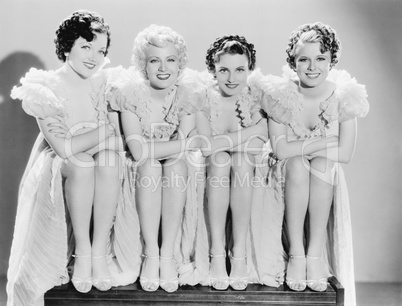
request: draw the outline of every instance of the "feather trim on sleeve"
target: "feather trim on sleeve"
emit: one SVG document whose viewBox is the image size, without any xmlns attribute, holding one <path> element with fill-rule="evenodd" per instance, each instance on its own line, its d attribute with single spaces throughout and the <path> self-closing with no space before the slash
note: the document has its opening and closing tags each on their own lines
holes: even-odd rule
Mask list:
<svg viewBox="0 0 402 306">
<path fill-rule="evenodd" d="M 336 83 L 336 89 L 333 96 L 327 100 L 329 104 L 324 114 L 325 119 L 330 122 L 337 118 L 339 122 L 341 122 L 357 118 L 363 118 L 368 114 L 369 106 L 367 99 L 367 93 L 364 85 L 358 84 L 355 78 L 352 78 L 350 74 L 344 70 L 340 70 L 332 69 L 329 75 L 330 80 Z"/>
<path fill-rule="evenodd" d="M 27 74 L 20 80 L 21 86 L 14 86 L 11 92 L 11 98 L 22 100 L 22 107 L 26 113 L 32 116 L 43 119 L 48 117 L 61 116 L 65 115 L 63 103 L 59 97 L 58 98 L 52 89 L 57 83 L 58 77 L 56 76 L 54 71 L 49 71 L 39 70 L 35 68 L 31 68 Z"/>
<path fill-rule="evenodd" d="M 148 97 L 150 96 L 149 89 L 144 82 L 145 81 L 140 73 L 133 68 L 125 69 L 121 67 L 117 67 L 108 75 L 108 83 L 106 91 L 106 98 L 112 109 L 116 111 L 129 111 L 135 113 L 142 96 L 146 95 Z"/>
<path fill-rule="evenodd" d="M 298 93 L 296 84 L 291 79 L 291 74 L 285 74 L 281 77 L 270 75 L 262 76 L 258 82 L 258 86 L 263 90 L 264 94 L 261 104 L 262 108 L 267 114 L 271 118 L 278 123 L 287 124 L 290 122 L 293 110 L 300 107 L 300 94 Z"/>
</svg>

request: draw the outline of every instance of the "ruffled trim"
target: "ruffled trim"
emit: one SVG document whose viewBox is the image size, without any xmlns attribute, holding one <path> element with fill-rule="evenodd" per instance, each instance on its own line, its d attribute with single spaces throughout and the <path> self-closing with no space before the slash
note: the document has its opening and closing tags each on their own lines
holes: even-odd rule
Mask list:
<svg viewBox="0 0 402 306">
<path fill-rule="evenodd" d="M 205 89 L 207 83 L 213 81 L 212 74 L 204 72 L 201 73 L 196 70 L 185 68 L 180 75 L 177 82 L 178 86 L 177 100 L 180 101 L 178 109 L 179 119 L 187 115 L 193 114 L 199 110 L 197 103 L 199 94 Z"/>
<path fill-rule="evenodd" d="M 184 88 L 190 93 L 199 92 L 207 85 L 213 83 L 213 78 L 211 74 L 209 72 L 205 71 L 200 72 L 189 68 L 185 68 L 180 74 L 178 78 L 178 84 Z"/>
<path fill-rule="evenodd" d="M 14 86 L 11 92 L 11 99 L 18 99 L 22 100 L 22 107 L 26 113 L 32 116 L 44 119 L 48 117 L 61 116 L 65 116 L 64 103 L 62 98 L 57 97 L 54 91 L 55 87 L 61 82 L 54 71 L 49 71 L 39 70 L 35 68 L 31 68 L 27 74 L 20 80 L 21 86 Z"/>
<path fill-rule="evenodd" d="M 92 104 L 97 114 L 96 119 L 98 122 L 98 124 L 103 124 L 107 121 L 108 105 L 106 101 L 105 91 L 106 89 L 106 80 L 107 79 L 102 76 L 100 79 L 100 84 L 96 84 L 96 86 L 92 88 L 92 91 L 90 95 L 91 101 Z"/>
<path fill-rule="evenodd" d="M 126 70 L 119 71 L 119 76 L 114 78 L 110 78 L 106 96 L 111 108 L 117 111 L 129 111 L 137 115 L 142 126 L 143 136 L 153 139 L 168 139 L 174 134 L 178 127 L 180 118 L 186 114 L 194 113 L 193 107 L 189 104 L 190 96 L 199 86 L 193 77 L 196 72 L 188 69 L 185 69 L 176 83 L 170 87 L 163 101 L 163 113 L 165 123 L 161 123 L 151 128 L 150 118 L 151 112 L 150 108 L 151 100 L 151 94 L 149 81 L 144 79 L 141 73 L 133 68 Z"/>
<path fill-rule="evenodd" d="M 319 116 L 321 120 L 313 129 L 309 129 L 300 121 L 299 116 L 303 109 L 303 97 L 298 91 L 297 78 L 296 73 L 287 66 L 284 66 L 282 79 L 279 79 L 271 77 L 264 80 L 262 88 L 270 97 L 264 107 L 264 109 L 271 118 L 279 123 L 289 125 L 297 136 L 301 138 L 310 138 L 325 134 L 325 130 L 329 128 L 330 123 L 336 121 L 340 122 L 352 119 L 358 117 L 364 117 L 368 114 L 369 106 L 367 100 L 367 96 L 364 85 L 359 84 L 346 71 L 333 69 L 329 73 L 328 79 L 336 84 L 336 88 L 331 96 L 320 103 L 321 114 Z"/>
<path fill-rule="evenodd" d="M 211 77 L 205 77 L 205 72 L 201 72 L 199 78 L 204 80 L 204 86 L 208 87 L 197 93 L 197 97 L 195 100 L 195 108 L 203 113 L 205 117 L 209 119 L 211 128 L 215 135 L 223 133 L 219 129 L 219 121 L 222 111 L 220 99 L 221 97 L 216 81 Z M 262 75 L 259 70 L 254 75 L 250 75 L 247 84 L 238 95 L 235 102 L 237 115 L 240 120 L 240 125 L 243 129 L 252 125 L 252 116 L 260 110 L 260 103 L 262 92 L 258 84 L 257 79 Z"/>
<path fill-rule="evenodd" d="M 124 68 L 120 65 L 120 66 L 109 68 L 103 69 L 103 72 L 107 81 L 107 85 L 110 85 L 117 81 L 122 75 L 127 73 L 128 71 L 128 70 Z"/>
<path fill-rule="evenodd" d="M 267 93 L 274 93 L 274 92 L 280 83 L 284 84 L 284 82 L 283 78 L 272 75 L 263 75 L 260 68 L 256 68 L 249 76 L 247 82 L 248 86 L 255 89 L 262 90 Z"/>
<path fill-rule="evenodd" d="M 140 76 L 138 72 L 133 69 L 125 69 L 120 67 L 118 68 L 108 69 L 108 73 L 106 91 L 106 99 L 110 106 L 113 110 L 122 112 L 127 111 L 136 112 L 138 101 L 140 100 L 139 96 L 138 96 L 143 89 L 141 87 L 139 81 Z"/>
<path fill-rule="evenodd" d="M 219 118 L 221 114 L 221 104 L 219 103 L 219 99 L 220 95 L 217 89 L 213 87 L 210 87 L 207 91 L 207 104 L 209 107 L 210 111 L 210 115 L 209 119 L 211 128 L 214 134 L 221 134 L 220 129 L 219 131 L 218 124 Z"/>
<path fill-rule="evenodd" d="M 244 128 L 249 127 L 252 123 L 252 109 L 255 109 L 255 105 L 254 101 L 259 98 L 258 97 L 258 93 L 250 88 L 246 87 L 241 91 L 241 92 L 237 100 L 236 101 L 238 117 L 240 118 L 240 125 Z"/>
<path fill-rule="evenodd" d="M 281 78 L 270 75 L 261 79 L 260 83 L 260 87 L 268 97 L 263 107 L 266 113 L 275 121 L 282 124 L 287 124 L 291 121 L 293 111 L 302 111 L 302 95 L 297 90 L 297 85 L 290 80 L 290 78 L 284 77 Z"/>
<path fill-rule="evenodd" d="M 207 98 L 207 89 L 214 86 L 215 81 L 211 73 L 205 70 L 201 72 L 196 72 L 193 76 L 193 82 L 198 84 L 189 99 L 189 102 L 193 110 L 191 111 L 195 112 L 200 111 L 206 118 L 210 118 L 210 108 L 207 104 L 208 99 Z"/>
<path fill-rule="evenodd" d="M 326 109 L 324 116 L 329 122 L 337 120 L 341 122 L 357 118 L 363 118 L 369 113 L 369 105 L 367 99 L 367 93 L 364 85 L 358 84 L 355 78 L 352 78 L 350 74 L 344 70 L 337 70 L 333 69 L 329 75 L 329 79 L 336 83 L 337 87 L 332 97 L 325 101 L 329 106 L 323 105 Z M 332 100 L 337 101 L 334 104 Z"/>
</svg>

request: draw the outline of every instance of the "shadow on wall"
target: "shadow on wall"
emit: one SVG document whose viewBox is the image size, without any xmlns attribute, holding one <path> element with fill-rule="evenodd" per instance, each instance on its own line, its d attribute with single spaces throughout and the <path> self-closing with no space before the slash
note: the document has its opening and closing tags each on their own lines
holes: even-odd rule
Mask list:
<svg viewBox="0 0 402 306">
<path fill-rule="evenodd" d="M 44 63 L 35 55 L 27 52 L 15 52 L 3 59 L 0 63 L 0 169 L 0 230 L 1 234 L 0 239 L 0 276 L 7 273 L 9 255 L 13 233 L 17 204 L 18 189 L 20 181 L 29 157 L 31 149 L 39 131 L 35 118 L 28 115 L 23 111 L 20 100 L 11 100 L 10 94 L 12 87 L 18 84 L 21 77 L 32 67 L 40 69 L 45 69 Z"/>
</svg>

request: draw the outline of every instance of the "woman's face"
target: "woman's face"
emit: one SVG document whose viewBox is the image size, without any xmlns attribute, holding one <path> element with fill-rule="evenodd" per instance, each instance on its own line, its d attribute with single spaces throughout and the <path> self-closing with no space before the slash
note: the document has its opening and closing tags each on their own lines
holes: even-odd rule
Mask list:
<svg viewBox="0 0 402 306">
<path fill-rule="evenodd" d="M 147 76 L 150 82 L 151 87 L 158 90 L 165 89 L 169 87 L 176 82 L 180 71 L 179 64 L 179 56 L 174 44 L 169 42 L 166 47 L 158 47 L 151 45 L 148 46 L 146 52 L 146 68 L 145 68 Z"/>
<path fill-rule="evenodd" d="M 246 86 L 249 73 L 247 56 L 243 54 L 224 54 L 219 57 L 219 62 L 215 63 L 215 73 L 220 92 L 222 96 L 227 97 L 233 96 L 241 92 L 242 89 Z"/>
<path fill-rule="evenodd" d="M 66 57 L 66 62 L 81 78 L 86 79 L 94 75 L 103 64 L 107 47 L 107 34 L 102 34 L 97 33 L 93 40 L 89 42 L 85 38 L 80 37 L 75 41 L 73 46 L 69 52 Z"/>
<path fill-rule="evenodd" d="M 325 81 L 328 75 L 330 68 L 331 59 L 331 55 L 330 51 L 324 52 L 326 53 L 321 53 L 320 48 L 320 43 L 318 42 L 316 43 L 304 43 L 299 49 L 296 55 L 295 60 L 295 70 L 299 78 L 301 86 L 307 88 L 317 87 Z"/>
</svg>

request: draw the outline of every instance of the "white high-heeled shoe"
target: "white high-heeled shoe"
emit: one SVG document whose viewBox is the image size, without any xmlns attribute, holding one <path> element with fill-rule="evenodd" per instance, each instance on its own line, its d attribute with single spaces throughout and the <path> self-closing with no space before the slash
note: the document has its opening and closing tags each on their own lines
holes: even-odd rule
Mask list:
<svg viewBox="0 0 402 306">
<path fill-rule="evenodd" d="M 143 276 L 141 271 L 140 279 L 140 283 L 143 290 L 148 292 L 152 292 L 156 291 L 159 287 L 159 278 L 155 279 L 149 279 Z M 143 264 L 144 266 L 145 261 L 149 259 L 158 259 L 159 262 L 159 256 L 148 256 L 144 254 L 140 255 L 145 258 Z"/>
<path fill-rule="evenodd" d="M 111 275 L 108 275 L 108 276 L 101 278 L 97 279 L 93 278 L 92 282 L 94 287 L 101 291 L 106 291 L 110 290 L 112 286 L 112 282 Z M 106 255 L 102 255 L 100 256 L 92 256 L 92 259 L 105 259 Z"/>
<path fill-rule="evenodd" d="M 296 291 L 304 291 L 306 288 L 306 280 L 296 280 L 288 277 L 288 275 L 286 275 L 286 283 L 291 290 Z M 303 255 L 298 255 L 300 256 L 294 255 L 289 255 L 289 261 L 292 260 L 301 260 L 301 259 L 305 260 L 307 258 Z"/>
<path fill-rule="evenodd" d="M 160 287 L 164 290 L 169 293 L 175 292 L 178 288 L 179 287 L 178 280 L 178 276 L 176 275 L 175 277 L 169 280 L 160 279 L 159 282 Z M 174 258 L 173 256 L 169 257 L 164 257 L 160 256 L 160 260 L 164 260 L 167 261 L 174 260 Z"/>
<path fill-rule="evenodd" d="M 230 276 L 229 279 L 229 283 L 232 289 L 237 290 L 244 290 L 247 288 L 248 282 L 248 276 L 240 277 L 234 277 Z M 239 261 L 243 260 L 246 261 L 247 256 L 241 257 L 233 257 L 230 253 L 229 255 L 230 260 L 232 267 L 233 265 L 233 261 Z"/>
<path fill-rule="evenodd" d="M 225 290 L 227 290 L 229 286 L 229 277 L 227 276 L 218 278 L 210 276 L 210 279 L 211 285 L 214 289 L 222 291 Z M 210 254 L 211 261 L 214 258 L 222 258 L 220 257 L 226 258 L 226 254 L 224 253 L 222 254 L 214 255 Z"/>
<path fill-rule="evenodd" d="M 310 289 L 314 291 L 321 292 L 326 291 L 326 290 L 328 286 L 328 282 L 327 278 L 320 278 L 322 279 L 314 280 L 306 280 L 307 285 Z M 307 260 L 322 260 L 322 257 L 318 257 L 306 256 Z"/>
<path fill-rule="evenodd" d="M 73 285 L 77 291 L 82 293 L 86 293 L 90 291 L 92 287 L 92 278 L 90 277 L 85 279 L 75 276 L 75 270 L 74 273 L 71 279 L 71 281 Z M 78 255 L 74 254 L 76 255 L 71 255 L 75 258 L 91 258 L 91 255 Z"/>
</svg>

